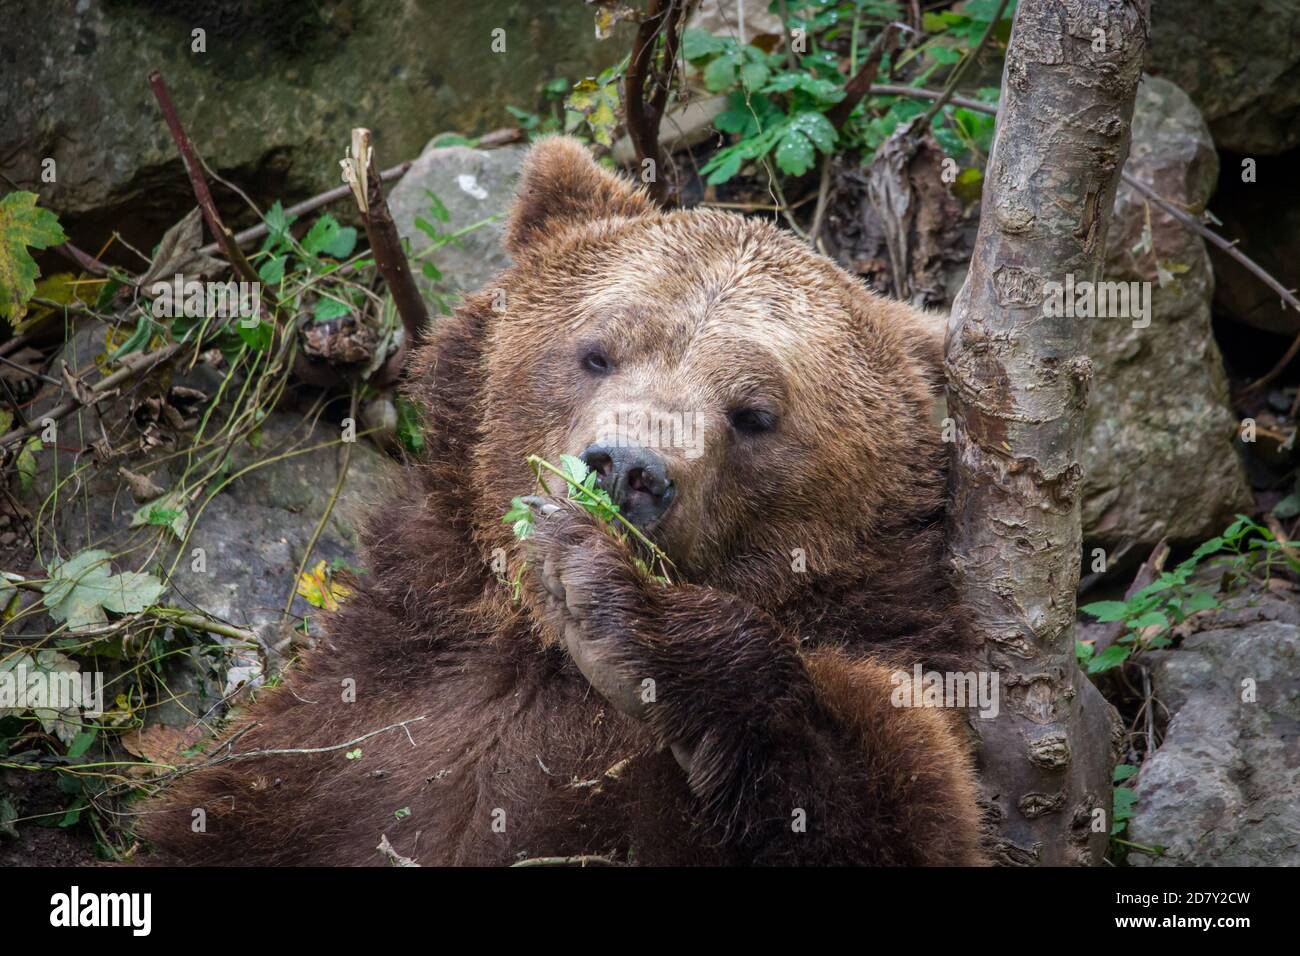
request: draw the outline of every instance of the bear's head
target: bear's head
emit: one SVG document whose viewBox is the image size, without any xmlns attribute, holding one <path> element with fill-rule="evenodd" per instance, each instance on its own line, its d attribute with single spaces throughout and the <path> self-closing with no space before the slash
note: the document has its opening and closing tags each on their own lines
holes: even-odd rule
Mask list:
<svg viewBox="0 0 1300 956">
<path fill-rule="evenodd" d="M 884 557 L 923 525 L 932 524 L 942 503 L 942 451 L 933 414 L 940 345 L 935 319 L 880 297 L 797 238 L 765 222 L 718 211 L 660 211 L 634 186 L 597 166 L 580 144 L 560 137 L 539 141 L 527 158 L 506 234 L 514 265 L 465 304 L 478 321 L 474 407 L 477 435 L 464 470 L 474 489 L 474 535 L 486 553 L 516 544 L 501 520 L 513 497 L 536 492 L 529 454 L 555 462 L 564 454 L 585 459 L 623 512 L 668 554 L 682 579 L 741 592 L 765 603 L 787 597 L 804 582 L 853 572 L 867 554 Z M 428 375 L 439 359 L 435 348 L 421 359 Z"/>
</svg>

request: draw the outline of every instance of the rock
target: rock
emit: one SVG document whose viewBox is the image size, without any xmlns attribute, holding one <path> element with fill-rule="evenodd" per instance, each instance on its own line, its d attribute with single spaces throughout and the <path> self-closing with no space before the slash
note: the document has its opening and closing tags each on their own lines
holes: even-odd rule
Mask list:
<svg viewBox="0 0 1300 956">
<path fill-rule="evenodd" d="M 217 636 L 231 651 L 221 663 L 226 679 L 211 690 L 211 660 L 175 671 L 170 677 L 197 696 L 216 698 L 231 691 L 239 681 L 259 679 L 267 663 L 277 668 L 289 644 L 281 626 L 287 599 L 294 591 L 297 568 L 338 478 L 340 445 L 299 452 L 339 437 L 339 426 L 322 422 L 313 426 L 301 409 L 271 410 L 258 427 L 256 447 L 244 440 L 229 448 L 228 476 L 266 460 L 232 481 L 201 505 L 218 482 L 208 483 L 207 493 L 184 505 L 193 528 L 162 599 L 168 605 L 199 611 L 257 634 L 261 648 L 245 648 Z M 59 555 L 66 557 L 90 546 L 126 555 L 115 570 L 170 570 L 177 541 L 169 535 L 156 553 L 140 542 L 153 540 L 158 529 L 129 527 L 138 508 L 120 466 L 168 490 L 176 488 L 187 459 L 184 454 L 168 456 L 166 443 L 147 457 L 127 453 L 102 466 L 80 447 L 106 434 L 115 448 L 127 448 L 140 430 L 128 417 L 131 406 L 178 383 L 216 396 L 222 374 L 200 361 L 191 373 L 150 377 L 123 397 L 99 403 L 93 411 L 70 415 L 59 423 L 58 444 L 37 454 L 38 471 L 28 505 L 35 511 L 44 500 Z M 320 560 L 356 564 L 357 528 L 362 505 L 376 498 L 392 462 L 365 441 L 352 444 L 348 475 L 337 503 L 314 548 L 309 568 Z M 102 327 L 89 326 L 78 331 L 63 352 L 70 368 L 84 367 L 103 350 Z M 300 596 L 294 596 L 290 622 L 319 613 Z M 194 439 L 193 430 L 177 434 L 179 449 Z M 174 436 L 165 424 L 158 433 L 165 442 Z M 208 435 L 218 427 L 222 414 L 215 414 Z M 53 545 L 41 553 L 46 563 L 52 557 Z M 46 499 L 58 488 L 58 503 Z"/>
<path fill-rule="evenodd" d="M 1212 628 L 1189 636 L 1179 649 L 1148 654 L 1155 696 L 1173 713 L 1162 743 L 1143 763 L 1133 786 L 1138 798 L 1126 839 L 1142 845 L 1167 847 L 1163 858 L 1130 852 L 1129 862 L 1137 865 L 1300 866 L 1300 625 L 1279 620 L 1261 620 L 1236 626 L 1216 622 Z"/>
<path fill-rule="evenodd" d="M 459 146 L 439 147 L 430 145 L 388 196 L 390 208 L 400 235 L 410 242 L 412 257 L 418 257 L 436 241 L 414 224 L 418 217 L 444 235 L 470 230 L 454 241 L 440 246 L 427 257 L 444 276 L 436 280 L 423 274 L 419 259 L 413 260 L 412 269 L 423 294 L 430 303 L 431 313 L 450 310 L 459 293 L 478 290 L 511 262 L 502 243 L 505 214 L 511 201 L 526 147 L 510 146 L 493 150 L 482 150 Z M 435 217 L 429 191 L 436 195 L 449 214 L 445 222 Z"/>
<path fill-rule="evenodd" d="M 1167 535 L 1173 542 L 1199 542 L 1223 529 L 1234 513 L 1250 508 L 1250 499 L 1242 467 L 1232 445 L 1238 423 L 1229 407 L 1223 364 L 1211 330 L 1212 275 L 1204 242 L 1157 208 L 1150 207 L 1151 249 L 1139 248 L 1147 221 L 1147 204 L 1133 188 L 1120 184 L 1109 234 L 1105 276 L 1109 280 L 1150 284 L 1150 326 L 1129 318 L 1093 318 L 1092 357 L 1094 378 L 1086 419 L 1083 521 L 1085 537 L 1108 546 L 1127 539 L 1150 545 Z M 1192 208 L 1204 207 L 1217 178 L 1217 159 L 1207 128 L 1187 95 L 1167 81 L 1146 77 L 1140 86 L 1133 125 L 1133 144 L 1125 170 L 1166 198 Z"/>
<path fill-rule="evenodd" d="M 774 12 L 769 12 L 767 3 L 744 0 L 743 11 L 743 31 L 741 23 L 742 4 L 735 0 L 703 0 L 688 23 L 688 28 L 697 29 L 719 35 L 735 37 L 747 43 L 760 36 L 781 37 L 784 32 L 780 16 Z"/>
<path fill-rule="evenodd" d="M 660 144 L 666 155 L 697 145 L 716 134 L 712 125 L 715 118 L 726 108 L 728 98 L 725 94 L 693 100 L 669 110 L 660 123 Z M 616 165 L 627 166 L 633 163 L 636 155 L 630 137 L 624 135 L 615 142 L 612 149 L 612 155 Z M 633 170 L 634 175 L 639 171 Z"/>
<path fill-rule="evenodd" d="M 1284 3 L 1263 5 L 1243 3 L 1238 0 L 1157 0 L 1152 5 L 1147 70 L 1173 82 L 1187 92 L 1205 116 L 1218 148 L 1240 154 L 1279 154 L 1300 145 L 1300 4 Z"/>
<path fill-rule="evenodd" d="M 594 39 L 591 10 L 569 0 L 483 0 L 479 2 L 391 0 L 215 0 L 209 3 L 52 0 L 47 3 L 6 4 L 0 53 L 0 172 L 42 195 L 42 203 L 73 219 L 95 212 L 95 223 L 119 228 L 128 217 L 151 215 L 153 226 L 169 226 L 193 201 L 177 152 L 146 81 L 150 68 L 160 68 L 187 129 L 207 163 L 265 200 L 301 198 L 339 184 L 339 165 L 353 126 L 370 127 L 382 166 L 413 157 L 433 134 L 446 129 L 478 134 L 511 122 L 505 105 L 534 109 L 540 84 L 558 75 L 576 79 L 609 65 L 627 50 L 628 25 L 603 44 Z M 41 179 L 45 158 L 55 159 L 56 180 Z M 504 30 L 505 52 L 493 52 L 493 30 Z M 204 52 L 195 52 L 195 30 L 203 30 Z M 147 249 L 161 230 L 143 235 Z M 96 247 L 103 237 L 87 226 Z"/>
</svg>

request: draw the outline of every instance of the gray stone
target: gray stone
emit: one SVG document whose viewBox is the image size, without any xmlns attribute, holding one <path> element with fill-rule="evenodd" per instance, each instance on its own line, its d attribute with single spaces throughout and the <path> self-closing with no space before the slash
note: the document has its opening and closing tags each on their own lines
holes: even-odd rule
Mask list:
<svg viewBox="0 0 1300 956">
<path fill-rule="evenodd" d="M 482 0 L 473 4 L 450 0 L 321 0 L 218 0 L 206 3 L 60 0 L 41 2 L 5 3 L 0 55 L 0 172 L 42 195 L 42 203 L 68 216 L 95 211 L 116 228 L 115 217 L 172 202 L 164 220 L 191 191 L 146 79 L 150 68 L 160 68 L 195 145 L 210 166 L 273 198 L 311 194 L 339 184 L 339 165 L 354 125 L 371 128 L 381 165 L 413 158 L 432 135 L 447 129 L 473 134 L 514 123 L 504 107 L 535 108 L 540 83 L 560 75 L 576 80 L 613 62 L 626 51 L 627 24 L 604 44 L 595 39 L 590 9 L 569 0 Z M 41 182 L 42 162 L 47 156 L 57 162 L 57 181 Z M 192 30 L 204 29 L 206 52 L 194 52 Z M 504 30 L 505 52 L 493 52 L 493 29 Z"/>
<path fill-rule="evenodd" d="M 312 423 L 300 409 L 272 410 L 258 427 L 256 447 L 245 440 L 230 447 L 228 475 L 267 460 L 229 483 L 199 509 L 218 482 L 209 483 L 203 495 L 186 506 L 193 529 L 163 598 L 168 605 L 197 611 L 257 633 L 261 648 L 228 647 L 224 692 L 229 692 L 240 679 L 257 679 L 268 664 L 276 668 L 287 648 L 284 610 L 295 585 L 296 571 L 337 480 L 342 445 L 306 450 L 339 437 L 338 425 Z M 47 563 L 55 550 L 64 558 L 89 546 L 127 555 L 116 570 L 153 570 L 170 568 L 178 541 L 166 536 L 155 557 L 141 565 L 151 550 L 138 548 L 142 540 L 156 537 L 157 528 L 130 528 L 131 518 L 138 508 L 118 467 L 125 467 L 170 491 L 184 469 L 185 455 L 165 456 L 172 448 L 161 446 L 148 455 L 126 454 L 101 467 L 83 447 L 107 433 L 114 445 L 125 449 L 140 431 L 128 418 L 131 403 L 164 389 L 168 379 L 152 376 L 124 397 L 99 403 L 92 412 L 83 410 L 60 421 L 58 445 L 40 452 L 31 505 L 43 504 L 55 536 L 41 558 Z M 337 503 L 314 548 L 310 563 L 338 558 L 355 566 L 358 522 L 364 505 L 379 497 L 387 472 L 396 466 L 366 441 L 352 443 L 348 474 Z M 70 367 L 83 369 L 103 351 L 102 329 L 94 326 L 81 329 L 63 350 Z M 170 382 L 204 390 L 212 398 L 222 375 L 201 361 L 191 373 L 172 372 Z M 294 596 L 289 622 L 319 613 L 299 596 Z M 178 671 L 175 678 L 201 689 L 208 676 L 186 677 Z M 193 568 L 194 548 L 204 549 L 204 570 Z M 180 449 L 195 437 L 191 430 L 174 436 Z M 209 428 L 210 435 L 223 413 L 218 412 Z M 161 436 L 173 437 L 163 426 Z"/>
<path fill-rule="evenodd" d="M 1243 3 L 1239 0 L 1153 0 L 1147 69 L 1185 89 L 1207 119 L 1218 147 L 1232 152 L 1257 155 L 1281 153 L 1300 145 L 1300 4 L 1285 1 L 1265 4 Z"/>
<path fill-rule="evenodd" d="M 1127 317 L 1091 319 L 1094 378 L 1086 419 L 1083 525 L 1086 537 L 1110 546 L 1126 539 L 1153 544 L 1165 535 L 1177 542 L 1198 542 L 1222 530 L 1234 513 L 1250 508 L 1250 499 L 1242 468 L 1232 443 L 1238 425 L 1229 407 L 1225 374 L 1211 328 L 1212 275 L 1204 242 L 1157 208 L 1149 208 L 1151 249 L 1139 248 L 1148 218 L 1148 203 L 1129 185 L 1120 184 L 1108 239 L 1106 279 L 1151 284 L 1150 326 L 1140 329 Z M 1146 77 L 1140 86 L 1133 125 L 1133 144 L 1125 171 L 1175 203 L 1198 209 L 1208 200 L 1217 178 L 1217 158 L 1205 124 L 1187 95 L 1165 80 Z"/>
<path fill-rule="evenodd" d="M 1261 620 L 1226 628 L 1217 620 L 1212 628 L 1189 636 L 1179 649 L 1148 654 L 1154 694 L 1172 714 L 1163 742 L 1144 762 L 1133 785 L 1138 797 L 1127 838 L 1142 845 L 1166 847 L 1163 857 L 1130 852 L 1129 861 L 1136 865 L 1300 866 L 1300 625 L 1279 620 Z"/>
<path fill-rule="evenodd" d="M 491 150 L 472 149 L 462 146 L 426 148 L 389 196 L 389 206 L 400 235 L 409 241 L 417 283 L 432 306 L 453 306 L 458 294 L 477 290 L 511 262 L 502 243 L 505 214 L 511 202 L 526 147 L 512 146 Z M 414 224 L 418 217 L 443 234 L 465 233 L 456 240 L 431 251 L 426 256 L 442 274 L 442 279 L 431 279 L 423 274 L 421 262 L 435 240 Z M 432 213 L 431 191 L 450 213 L 447 222 L 440 222 Z"/>
</svg>

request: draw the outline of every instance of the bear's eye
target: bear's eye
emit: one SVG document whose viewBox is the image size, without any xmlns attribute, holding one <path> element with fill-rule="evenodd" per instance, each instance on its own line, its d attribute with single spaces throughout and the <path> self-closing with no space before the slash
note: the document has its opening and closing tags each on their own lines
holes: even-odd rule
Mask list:
<svg viewBox="0 0 1300 956">
<path fill-rule="evenodd" d="M 728 417 L 731 425 L 737 432 L 747 435 L 758 435 L 772 430 L 776 422 L 776 416 L 772 413 L 763 409 L 751 408 L 739 408 L 730 412 Z"/>
<path fill-rule="evenodd" d="M 597 349 L 593 349 L 586 352 L 582 359 L 582 367 L 591 373 L 602 375 L 610 373 L 613 368 L 613 363 L 605 353 Z"/>
</svg>

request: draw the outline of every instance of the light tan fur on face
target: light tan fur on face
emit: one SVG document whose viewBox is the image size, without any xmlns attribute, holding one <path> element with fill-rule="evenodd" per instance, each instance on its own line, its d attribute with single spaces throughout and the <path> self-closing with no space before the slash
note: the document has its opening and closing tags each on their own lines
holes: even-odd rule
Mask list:
<svg viewBox="0 0 1300 956">
<path fill-rule="evenodd" d="M 514 247 L 515 266 L 502 283 L 512 295 L 491 334 L 486 415 L 518 417 L 517 428 L 484 451 L 480 475 L 496 507 L 533 488 L 527 468 L 493 454 L 494 447 L 527 448 L 553 461 L 561 454 L 578 454 L 599 436 L 613 410 L 639 410 L 654 420 L 685 416 L 699 429 L 699 455 L 672 446 L 656 448 L 668 461 L 679 494 L 655 536 L 692 581 L 758 582 L 765 588 L 788 586 L 790 552 L 801 548 L 825 569 L 850 560 L 868 536 L 888 526 L 890 512 L 917 509 L 919 492 L 913 465 L 936 451 L 938 438 L 930 418 L 938 346 L 934 326 L 908 307 L 877 297 L 826 259 L 770 224 L 716 211 L 656 212 L 641 207 L 633 188 L 597 170 L 582 156 L 597 183 L 580 194 L 603 194 L 621 214 L 603 217 L 586 207 L 573 217 L 553 212 Z M 750 438 L 736 435 L 727 422 L 729 410 L 754 404 L 778 413 L 775 431 Z M 538 222 L 527 197 L 547 190 L 528 185 L 553 167 L 566 148 L 551 142 L 537 168 L 526 169 L 516 222 Z M 606 351 L 617 367 L 609 377 L 594 378 L 579 367 L 585 349 Z"/>
</svg>

